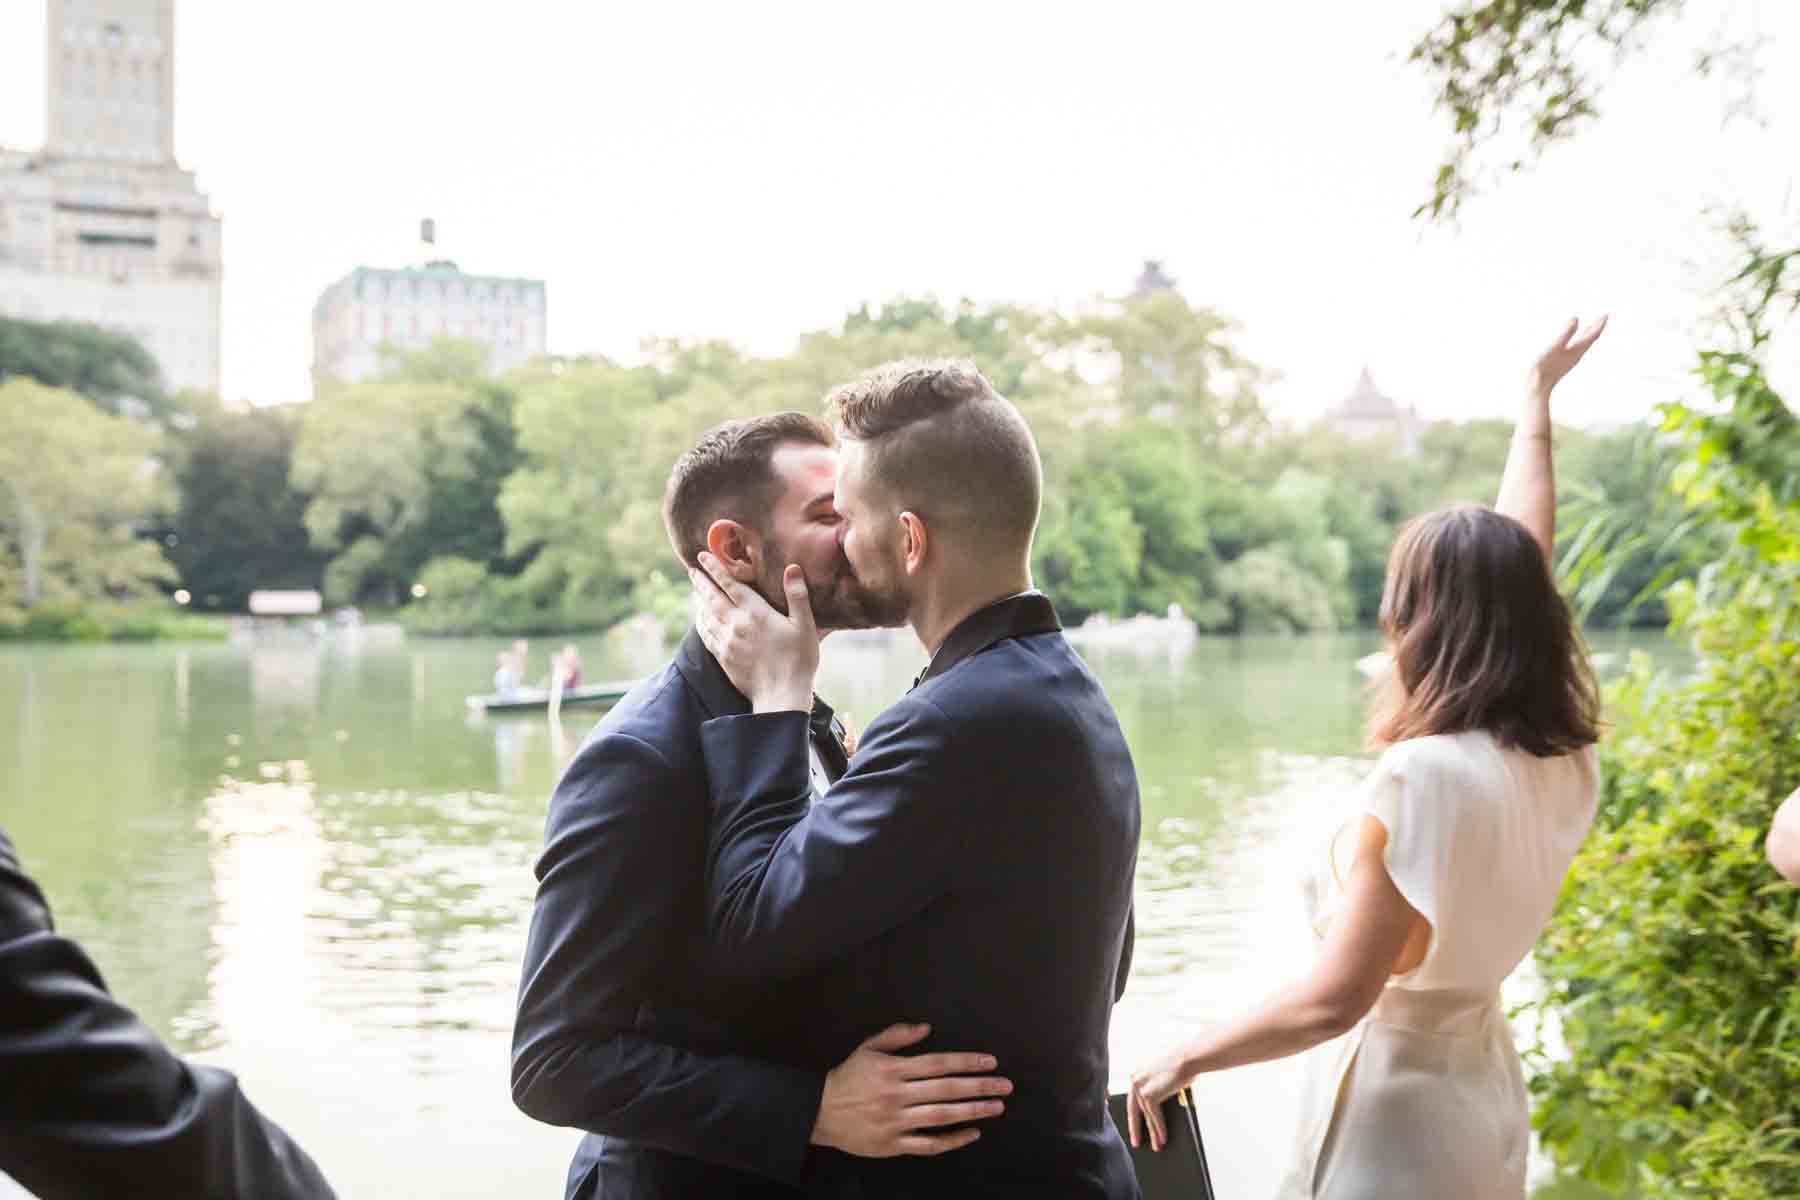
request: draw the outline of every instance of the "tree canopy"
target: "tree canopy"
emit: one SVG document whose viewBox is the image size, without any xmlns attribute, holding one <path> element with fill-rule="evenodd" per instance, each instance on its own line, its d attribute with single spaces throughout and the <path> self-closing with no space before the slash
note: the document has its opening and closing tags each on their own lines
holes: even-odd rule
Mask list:
<svg viewBox="0 0 1800 1200">
<path fill-rule="evenodd" d="M 75 391 L 112 413 L 166 418 L 174 409 L 155 359 L 135 338 L 92 325 L 68 321 L 42 322 L 0 317 L 0 382 L 13 377 L 29 378 L 50 387 Z"/>
</svg>

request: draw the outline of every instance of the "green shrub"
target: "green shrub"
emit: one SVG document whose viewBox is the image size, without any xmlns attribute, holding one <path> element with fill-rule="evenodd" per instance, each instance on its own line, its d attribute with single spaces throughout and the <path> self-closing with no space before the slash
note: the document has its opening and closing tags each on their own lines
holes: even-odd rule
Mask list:
<svg viewBox="0 0 1800 1200">
<path fill-rule="evenodd" d="M 1603 789 L 1600 815 L 1536 957 L 1548 987 L 1540 1009 L 1564 1046 L 1545 1045 L 1534 1082 L 1537 1128 L 1561 1166 L 1587 1180 L 1646 1197 L 1714 1197 L 1732 1200 L 1800 1195 L 1800 895 L 1767 864 L 1762 843 L 1776 806 L 1800 781 L 1800 478 L 1800 430 L 1749 354 L 1707 354 L 1700 373 L 1722 403 L 1716 416 L 1672 408 L 1664 424 L 1686 447 L 1673 485 L 1697 517 L 1731 534 L 1725 553 L 1667 595 L 1672 631 L 1688 639 L 1698 660 L 1690 676 L 1656 677 L 1642 659 L 1608 692 L 1610 732 L 1602 748 Z"/>
<path fill-rule="evenodd" d="M 394 614 L 408 632 L 430 636 L 534 636 L 604 629 L 629 614 L 629 606 L 621 602 L 606 604 L 564 594 L 543 595 L 533 588 L 529 577 L 511 578 L 494 576 L 478 563 L 457 557 L 441 557 L 428 563 L 419 580 L 426 586 L 426 596 Z"/>
<path fill-rule="evenodd" d="M 106 641 L 105 627 L 85 603 L 77 600 L 58 600 L 39 604 L 26 611 L 13 636 L 23 640 L 68 641 Z"/>
<path fill-rule="evenodd" d="M 632 591 L 632 606 L 635 612 L 647 613 L 656 618 L 663 629 L 666 640 L 677 641 L 684 636 L 693 619 L 692 586 L 686 577 L 653 569 Z"/>
<path fill-rule="evenodd" d="M 42 603 L 28 610 L 0 604 L 0 640 L 97 642 L 102 641 L 195 640 L 222 640 L 230 635 L 230 618 L 173 610 L 154 602 L 146 605 L 98 604 L 66 599 Z"/>
<path fill-rule="evenodd" d="M 124 611 L 109 624 L 109 637 L 114 640 L 161 640 L 222 641 L 230 637 L 231 617 L 222 615 L 150 608 Z"/>
<path fill-rule="evenodd" d="M 1308 570 L 1295 564 L 1290 554 L 1281 546 L 1255 548 L 1227 566 L 1224 576 L 1230 599 L 1237 616 L 1237 629 L 1247 633 L 1281 633 L 1336 628 L 1331 590 Z"/>
</svg>

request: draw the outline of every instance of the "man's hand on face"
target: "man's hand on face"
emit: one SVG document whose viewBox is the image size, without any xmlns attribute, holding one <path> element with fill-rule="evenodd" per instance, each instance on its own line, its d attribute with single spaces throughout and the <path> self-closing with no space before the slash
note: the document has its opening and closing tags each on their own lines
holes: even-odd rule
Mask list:
<svg viewBox="0 0 1800 1200">
<path fill-rule="evenodd" d="M 789 613 L 779 614 L 753 588 L 732 578 L 709 552 L 699 554 L 702 570 L 689 572 L 699 601 L 697 626 L 703 641 L 737 689 L 750 699 L 754 712 L 811 711 L 813 699 L 813 682 L 819 665 L 819 643 L 803 571 L 796 565 L 789 565 L 782 576 Z"/>
<path fill-rule="evenodd" d="M 828 1073 L 811 1142 L 859 1156 L 936 1155 L 968 1145 L 980 1137 L 977 1129 L 929 1132 L 943 1126 L 993 1118 L 1003 1113 L 1004 1103 L 997 1098 L 1011 1093 L 1011 1081 L 988 1073 L 998 1065 L 990 1055 L 970 1053 L 938 1053 L 904 1057 L 896 1052 L 925 1038 L 930 1026 L 896 1024 L 865 1041 L 844 1061 Z"/>
</svg>

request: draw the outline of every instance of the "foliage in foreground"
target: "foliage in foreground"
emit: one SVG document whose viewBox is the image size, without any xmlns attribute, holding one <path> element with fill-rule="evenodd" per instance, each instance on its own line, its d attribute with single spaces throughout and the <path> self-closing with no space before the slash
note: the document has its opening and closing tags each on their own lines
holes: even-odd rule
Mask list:
<svg viewBox="0 0 1800 1200">
<path fill-rule="evenodd" d="M 1562 556 L 1579 591 L 1611 590 L 1622 573 L 1650 571 L 1654 583 L 1689 556 L 1705 564 L 1664 595 L 1672 632 L 1690 642 L 1697 664 L 1687 678 L 1656 677 L 1642 661 L 1608 695 L 1614 729 L 1602 749 L 1604 788 L 1598 826 L 1580 855 L 1537 958 L 1549 988 L 1538 1008 L 1551 1037 L 1534 1081 L 1537 1128 L 1561 1167 L 1583 1181 L 1642 1198 L 1707 1197 L 1746 1200 L 1800 1195 L 1800 889 L 1789 888 L 1765 862 L 1762 841 L 1777 804 L 1800 780 L 1800 431 L 1762 373 L 1771 329 L 1800 312 L 1800 248 L 1770 252 L 1741 211 L 1730 224 L 1741 262 L 1724 314 L 1731 350 L 1702 352 L 1699 373 L 1714 401 L 1701 409 L 1668 407 L 1661 434 L 1680 441 L 1679 459 L 1633 463 L 1615 482 L 1662 478 L 1688 511 L 1683 523 L 1659 530 L 1606 513 L 1605 488 L 1591 489 L 1572 544 Z M 1478 183 L 1525 166 L 1590 123 L 1609 75 L 1670 29 L 1685 0 L 1458 0 L 1411 52 L 1435 86 L 1454 138 L 1420 214 L 1435 220 L 1453 216 Z M 1722 65 L 1743 83 L 1755 81 L 1756 38 L 1737 44 L 1708 44 L 1695 61 L 1702 74 Z"/>
<path fill-rule="evenodd" d="M 1537 1127 L 1561 1166 L 1590 1181 L 1645 1197 L 1713 1197 L 1733 1200 L 1800 1195 L 1800 892 L 1780 879 L 1765 860 L 1763 843 L 1774 809 L 1800 781 L 1800 424 L 1766 382 L 1761 366 L 1760 298 L 1753 302 L 1746 349 L 1703 354 L 1700 374 L 1720 405 L 1716 414 L 1670 407 L 1664 429 L 1685 447 L 1672 484 L 1687 507 L 1730 538 L 1719 557 L 1668 593 L 1672 632 L 1689 641 L 1698 659 L 1691 676 L 1660 678 L 1641 660 L 1608 696 L 1613 729 L 1603 747 L 1604 792 L 1597 828 L 1577 860 L 1561 905 L 1537 954 L 1548 988 L 1540 1010 L 1560 1028 L 1567 1055 L 1547 1050 L 1534 1083 Z M 1794 254 L 1762 257 L 1786 270 Z"/>
</svg>

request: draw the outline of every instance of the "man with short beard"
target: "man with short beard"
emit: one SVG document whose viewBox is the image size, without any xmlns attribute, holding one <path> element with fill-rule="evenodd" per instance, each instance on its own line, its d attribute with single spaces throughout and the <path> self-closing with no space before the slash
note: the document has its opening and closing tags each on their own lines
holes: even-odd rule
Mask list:
<svg viewBox="0 0 1800 1200">
<path fill-rule="evenodd" d="M 870 620 L 905 619 L 932 659 L 910 692 L 869 726 L 844 774 L 815 802 L 808 779 L 806 736 L 819 649 L 803 570 L 786 567 L 786 606 L 772 606 L 713 555 L 700 555 L 701 636 L 755 711 L 707 720 L 700 733 L 713 808 L 709 872 L 710 925 L 716 957 L 732 972 L 777 979 L 838 963 L 852 985 L 807 997 L 809 1011 L 857 1025 L 882 1012 L 905 1012 L 933 1025 L 922 1046 L 977 1045 L 992 1052 L 1017 1089 L 969 1147 L 939 1157 L 880 1161 L 822 1154 L 816 1175 L 821 1193 L 865 1198 L 963 1196 L 1135 1198 L 1139 1189 L 1128 1154 L 1107 1112 L 1108 1020 L 1130 965 L 1132 888 L 1141 817 L 1131 754 L 1103 689 L 1063 637 L 1050 602 L 1032 587 L 1029 558 L 1040 505 L 1041 471 L 1032 435 L 1016 409 L 967 363 L 900 363 L 839 389 L 832 400 L 843 435 L 836 488 L 842 545 Z"/>
<path fill-rule="evenodd" d="M 794 1024 L 809 981 L 789 977 L 754 984 L 725 976 L 711 957 L 704 929 L 708 783 L 699 748 L 702 723 L 751 709 L 692 632 L 665 668 L 633 689 L 595 728 L 565 771 L 551 800 L 514 1031 L 512 1085 L 517 1106 L 538 1120 L 587 1130 L 568 1175 L 567 1196 L 635 1199 L 795 1196 L 814 1146 L 854 1155 L 933 1155 L 967 1144 L 971 1132 L 931 1132 L 931 1127 L 991 1118 L 1009 1086 L 986 1054 L 959 1052 L 900 1056 L 929 1032 L 923 1025 L 890 1025 L 899 1009 L 861 1029 L 843 1055 L 816 1060 L 796 1051 Z M 664 501 L 665 523 L 678 558 L 691 566 L 703 549 L 743 587 L 782 597 L 782 567 L 792 561 L 820 630 L 866 625 L 857 589 L 838 545 L 833 434 L 813 417 L 784 413 L 712 429 L 673 466 Z M 809 696 L 802 754 L 821 790 L 841 773 L 847 757 L 831 710 Z"/>
</svg>

